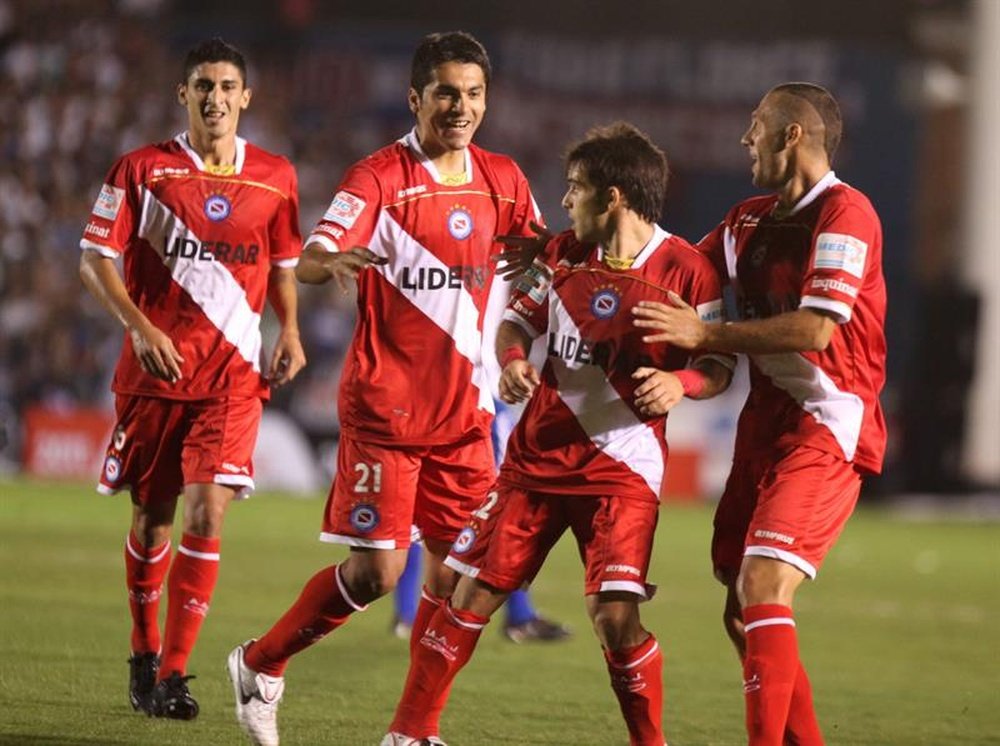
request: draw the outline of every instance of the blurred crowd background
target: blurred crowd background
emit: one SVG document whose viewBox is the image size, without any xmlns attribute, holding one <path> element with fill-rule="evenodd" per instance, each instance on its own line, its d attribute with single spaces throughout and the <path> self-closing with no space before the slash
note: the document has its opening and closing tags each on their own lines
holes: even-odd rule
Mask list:
<svg viewBox="0 0 1000 746">
<path fill-rule="evenodd" d="M 122 340 L 121 330 L 81 287 L 77 272 L 80 233 L 108 168 L 120 154 L 149 142 L 167 139 L 186 126 L 175 95 L 184 51 L 205 36 L 221 35 L 248 54 L 253 101 L 240 123 L 243 137 L 289 157 L 298 169 L 304 235 L 322 214 L 346 165 L 404 134 L 413 124 L 406 106 L 410 54 L 419 37 L 431 31 L 464 28 L 478 35 L 492 54 L 495 75 L 480 144 L 513 155 L 527 173 L 551 228 L 566 227 L 559 201 L 564 189 L 561 153 L 591 125 L 625 117 L 647 130 L 668 153 L 673 173 L 662 224 L 693 241 L 711 229 L 731 205 L 751 193 L 748 158 L 738 142 L 754 106 L 769 86 L 788 80 L 820 81 L 834 92 L 843 106 L 847 133 L 835 165 L 838 175 L 869 194 L 884 221 L 886 274 L 890 293 L 890 378 L 884 397 L 892 439 L 886 474 L 870 486 L 869 497 L 904 492 L 956 492 L 995 487 L 1000 480 L 1000 410 L 992 413 L 993 429 L 971 431 L 970 412 L 997 402 L 972 395 L 992 369 L 982 355 L 1000 356 L 1000 341 L 986 334 L 982 290 L 960 269 L 970 256 L 965 242 L 973 148 L 968 137 L 976 103 L 972 75 L 976 23 L 1000 10 L 995 0 L 888 0 L 816 4 L 791 0 L 594 2 L 366 3 L 284 0 L 229 3 L 182 0 L 0 0 L 0 470 L 19 471 L 27 459 L 26 424 L 39 409 L 58 419 L 85 409 L 111 411 L 110 377 Z M 338 373 L 353 326 L 353 299 L 332 287 L 302 288 L 301 324 L 310 365 L 299 380 L 275 397 L 275 409 L 286 413 L 322 461 L 337 437 L 336 392 Z M 706 433 L 732 426 L 739 399 L 713 409 Z M 969 469 L 970 448 L 988 453 L 995 445 L 996 457 Z"/>
</svg>

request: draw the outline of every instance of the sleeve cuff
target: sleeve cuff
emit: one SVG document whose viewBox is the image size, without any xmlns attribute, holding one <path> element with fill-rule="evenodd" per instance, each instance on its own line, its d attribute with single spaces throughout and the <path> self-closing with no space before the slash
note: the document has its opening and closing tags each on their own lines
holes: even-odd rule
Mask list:
<svg viewBox="0 0 1000 746">
<path fill-rule="evenodd" d="M 290 258 L 278 259 L 271 262 L 272 267 L 289 268 L 295 268 L 299 262 L 299 257 L 292 257 Z"/>
<path fill-rule="evenodd" d="M 828 298 L 810 296 L 806 296 L 801 299 L 800 308 L 812 308 L 824 310 L 835 314 L 837 318 L 837 323 L 843 324 L 849 322 L 852 316 L 852 307 L 845 303 Z"/>
<path fill-rule="evenodd" d="M 532 340 L 540 336 L 540 332 L 536 329 L 522 316 L 516 312 L 510 309 L 506 309 L 502 316 L 502 321 L 508 321 L 515 324 L 525 331 Z"/>
<path fill-rule="evenodd" d="M 323 249 L 329 253 L 340 253 L 340 248 L 331 238 L 319 233 L 312 233 L 309 237 L 306 243 L 306 247 L 310 244 L 319 244 Z"/>
<path fill-rule="evenodd" d="M 80 244 L 80 250 L 92 250 L 107 258 L 116 259 L 120 257 L 121 253 L 109 247 L 98 244 L 85 239 L 81 239 Z"/>
</svg>

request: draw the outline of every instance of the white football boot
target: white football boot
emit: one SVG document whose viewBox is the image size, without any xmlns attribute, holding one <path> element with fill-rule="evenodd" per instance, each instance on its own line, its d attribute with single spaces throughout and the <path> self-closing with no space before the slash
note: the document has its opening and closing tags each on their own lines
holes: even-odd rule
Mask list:
<svg viewBox="0 0 1000 746">
<path fill-rule="evenodd" d="M 283 677 L 275 677 L 253 671 L 244 663 L 244 654 L 246 647 L 255 640 L 250 640 L 235 648 L 228 656 L 227 669 L 234 688 L 236 717 L 241 727 L 247 734 L 255 746 L 279 746 L 279 738 L 276 713 L 278 705 L 283 695 L 284 681 Z"/>
<path fill-rule="evenodd" d="M 447 746 L 447 744 L 436 737 L 415 738 L 396 732 L 389 732 L 384 737 L 379 746 Z"/>
</svg>

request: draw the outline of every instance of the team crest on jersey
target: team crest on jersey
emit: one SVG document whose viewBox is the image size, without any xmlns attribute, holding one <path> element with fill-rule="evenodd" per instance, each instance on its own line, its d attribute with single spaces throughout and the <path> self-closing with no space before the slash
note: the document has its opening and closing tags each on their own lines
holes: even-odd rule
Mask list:
<svg viewBox="0 0 1000 746">
<path fill-rule="evenodd" d="M 112 440 L 113 446 L 118 452 L 124 449 L 127 437 L 124 428 L 119 427 L 115 429 Z"/>
<path fill-rule="evenodd" d="M 353 507 L 350 513 L 349 520 L 353 528 L 361 533 L 369 533 L 377 527 L 380 521 L 380 516 L 376 507 L 370 504 L 362 503 Z"/>
<path fill-rule="evenodd" d="M 220 222 L 228 218 L 232 210 L 231 203 L 224 195 L 215 194 L 208 197 L 204 204 L 204 213 L 212 222 Z"/>
<path fill-rule="evenodd" d="M 590 308 L 593 315 L 599 319 L 608 319 L 616 314 L 620 305 L 620 296 L 616 289 L 611 287 L 604 287 L 599 289 L 592 297 L 590 304 Z"/>
<path fill-rule="evenodd" d="M 108 456 L 105 461 L 104 468 L 104 475 L 107 482 L 114 484 L 119 478 L 121 474 L 121 461 L 117 458 L 113 456 Z"/>
<path fill-rule="evenodd" d="M 447 216 L 447 224 L 448 230 L 452 237 L 458 240 L 464 240 L 471 234 L 474 226 L 473 219 L 470 212 L 464 207 L 460 205 L 455 205 Z"/>
<path fill-rule="evenodd" d="M 477 533 L 472 527 L 464 527 L 455 540 L 451 549 L 452 554 L 463 554 L 469 551 L 473 546 L 477 538 Z"/>
</svg>

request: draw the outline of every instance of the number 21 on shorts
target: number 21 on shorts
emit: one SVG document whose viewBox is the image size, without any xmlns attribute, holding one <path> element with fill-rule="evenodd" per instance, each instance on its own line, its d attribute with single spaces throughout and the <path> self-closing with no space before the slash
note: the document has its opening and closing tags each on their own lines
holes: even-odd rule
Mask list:
<svg viewBox="0 0 1000 746">
<path fill-rule="evenodd" d="M 353 467 L 354 471 L 360 475 L 354 487 L 354 492 L 359 494 L 380 493 L 382 481 L 382 463 L 367 464 L 362 462 L 358 462 Z"/>
</svg>

